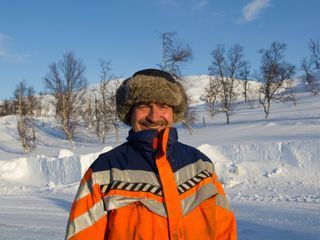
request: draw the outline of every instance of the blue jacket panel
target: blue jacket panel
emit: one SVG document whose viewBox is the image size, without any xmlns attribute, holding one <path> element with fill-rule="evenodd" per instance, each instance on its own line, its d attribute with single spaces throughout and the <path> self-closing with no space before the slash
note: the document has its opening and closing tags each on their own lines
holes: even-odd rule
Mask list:
<svg viewBox="0 0 320 240">
<path fill-rule="evenodd" d="M 148 130 L 136 132 L 130 130 L 127 138 L 127 142 L 107 152 L 100 155 L 96 161 L 92 164 L 91 169 L 95 172 L 107 170 L 114 168 L 122 170 L 140 170 L 157 172 L 157 168 L 155 163 L 155 159 L 158 153 L 158 149 L 153 149 L 154 140 L 159 133 L 155 130 Z M 195 148 L 179 142 L 176 128 L 170 128 L 169 137 L 167 148 L 167 158 L 173 171 L 174 172 L 201 159 L 205 161 L 211 162 L 209 158 L 201 152 Z"/>
</svg>

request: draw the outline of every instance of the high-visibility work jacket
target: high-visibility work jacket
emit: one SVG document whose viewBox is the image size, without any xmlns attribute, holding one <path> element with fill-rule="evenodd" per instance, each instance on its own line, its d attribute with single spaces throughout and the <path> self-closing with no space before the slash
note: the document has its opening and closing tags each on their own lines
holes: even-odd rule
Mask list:
<svg viewBox="0 0 320 240">
<path fill-rule="evenodd" d="M 236 240 L 236 222 L 223 189 L 215 173 L 213 163 L 202 153 L 194 148 L 178 142 L 176 128 L 167 128 L 160 134 L 153 130 L 149 130 L 137 132 L 130 131 L 127 142 L 108 152 L 101 154 L 84 175 L 71 209 L 65 239 L 80 240 L 101 240 L 105 239 L 120 240 L 163 240 L 167 239 L 174 240 L 205 240 L 209 239 L 226 240 Z"/>
</svg>

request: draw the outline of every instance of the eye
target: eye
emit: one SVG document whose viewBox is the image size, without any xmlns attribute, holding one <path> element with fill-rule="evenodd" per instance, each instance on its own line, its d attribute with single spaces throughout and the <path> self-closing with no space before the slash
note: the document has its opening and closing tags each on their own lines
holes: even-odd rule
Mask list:
<svg viewBox="0 0 320 240">
<path fill-rule="evenodd" d="M 143 103 L 136 105 L 136 108 L 139 109 L 143 109 L 148 108 L 148 105 Z"/>
<path fill-rule="evenodd" d="M 171 107 L 165 104 L 161 104 L 160 107 L 163 109 L 169 109 Z"/>
</svg>

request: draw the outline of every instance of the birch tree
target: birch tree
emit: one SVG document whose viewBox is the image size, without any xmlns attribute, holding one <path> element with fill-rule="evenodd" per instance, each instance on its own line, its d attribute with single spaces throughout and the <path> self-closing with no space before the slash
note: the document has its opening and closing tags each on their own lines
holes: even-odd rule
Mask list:
<svg viewBox="0 0 320 240">
<path fill-rule="evenodd" d="M 25 153 L 29 153 L 36 148 L 36 137 L 34 127 L 34 123 L 32 118 L 34 114 L 34 108 L 36 100 L 35 101 L 34 91 L 32 87 L 27 87 L 25 83 L 22 80 L 16 87 L 14 94 L 14 99 L 17 111 L 17 128 L 20 142 L 23 149 Z"/>
<path fill-rule="evenodd" d="M 209 67 L 210 83 L 211 92 L 207 92 L 207 97 L 217 96 L 218 102 L 215 100 L 217 102 L 217 106 L 214 107 L 217 112 L 221 112 L 225 114 L 226 118 L 226 123 L 229 124 L 230 122 L 230 117 L 235 111 L 237 95 L 235 91 L 235 80 L 239 78 L 240 74 L 247 65 L 248 64 L 244 59 L 243 47 L 239 43 L 230 48 L 227 55 L 224 45 L 219 45 L 212 51 L 211 55 L 213 59 Z"/>
<path fill-rule="evenodd" d="M 71 141 L 74 135 L 76 129 L 80 121 L 80 115 L 85 93 L 87 86 L 87 80 L 85 76 L 85 66 L 83 65 L 81 60 L 77 59 L 76 58 L 73 52 L 68 52 L 63 55 L 62 60 L 53 63 L 49 65 L 49 70 L 47 74 L 44 78 L 46 89 L 49 93 L 53 95 L 55 99 L 56 115 L 61 127 L 65 134 L 66 138 Z"/>
<path fill-rule="evenodd" d="M 176 38 L 177 32 L 165 32 L 160 34 L 161 43 L 162 49 L 162 59 L 161 64 L 158 65 L 161 69 L 170 73 L 183 85 L 185 85 L 182 76 L 181 69 L 184 64 L 189 62 L 192 60 L 193 54 L 192 50 L 190 46 L 184 43 Z M 192 129 L 192 125 L 196 119 L 196 115 L 194 111 L 190 108 L 191 98 L 188 94 L 187 90 L 187 107 L 184 118 L 182 121 L 183 126 L 187 128 L 191 135 L 193 131 Z"/>
<path fill-rule="evenodd" d="M 284 60 L 284 51 L 286 48 L 286 44 L 277 42 L 273 42 L 269 49 L 263 49 L 259 51 L 262 56 L 260 70 L 259 72 L 260 76 L 261 86 L 259 90 L 260 95 L 259 100 L 260 104 L 264 107 L 265 118 L 269 117 L 272 102 L 286 101 L 290 100 L 294 100 L 291 94 L 290 88 L 291 86 L 291 79 L 295 73 L 295 66 L 289 63 Z"/>
</svg>

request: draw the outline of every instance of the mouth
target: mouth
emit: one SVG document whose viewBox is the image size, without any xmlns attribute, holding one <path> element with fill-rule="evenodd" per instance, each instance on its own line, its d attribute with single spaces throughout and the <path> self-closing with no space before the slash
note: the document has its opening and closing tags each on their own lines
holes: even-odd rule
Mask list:
<svg viewBox="0 0 320 240">
<path fill-rule="evenodd" d="M 151 129 L 157 129 L 165 126 L 145 126 L 146 128 Z"/>
<path fill-rule="evenodd" d="M 162 128 L 160 129 L 165 128 L 165 125 L 158 125 L 152 126 L 148 125 L 144 125 L 142 126 L 146 129 L 155 130 Z"/>
<path fill-rule="evenodd" d="M 138 123 L 144 128 L 142 129 L 149 130 L 157 130 L 161 129 L 160 130 L 164 128 L 168 125 L 168 123 L 164 121 L 161 121 L 154 123 L 147 121 L 142 121 Z"/>
</svg>

